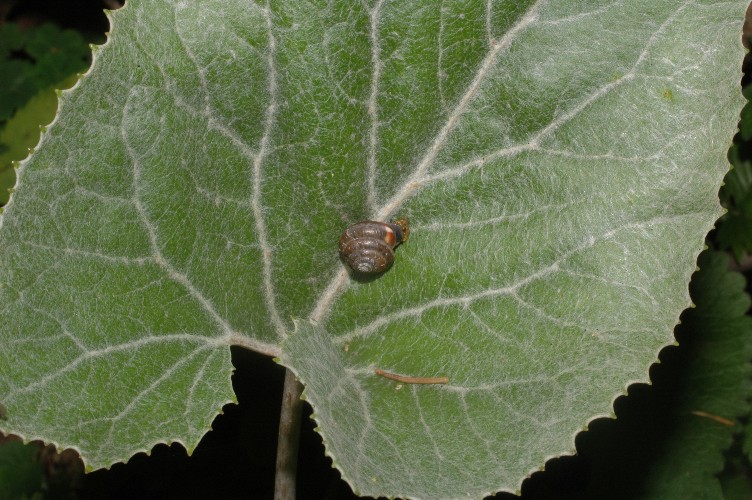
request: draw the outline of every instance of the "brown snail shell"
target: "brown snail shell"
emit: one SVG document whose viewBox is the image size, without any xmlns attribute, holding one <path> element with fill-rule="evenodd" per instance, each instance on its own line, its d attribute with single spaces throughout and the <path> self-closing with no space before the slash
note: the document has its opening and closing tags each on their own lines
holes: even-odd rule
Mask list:
<svg viewBox="0 0 752 500">
<path fill-rule="evenodd" d="M 392 265 L 394 258 L 394 247 L 407 240 L 409 235 L 409 225 L 407 219 L 402 218 L 391 222 L 367 221 L 361 221 L 349 227 L 344 231 L 339 240 L 339 248 L 340 256 L 354 272 L 364 274 L 374 274 L 384 272 Z"/>
</svg>

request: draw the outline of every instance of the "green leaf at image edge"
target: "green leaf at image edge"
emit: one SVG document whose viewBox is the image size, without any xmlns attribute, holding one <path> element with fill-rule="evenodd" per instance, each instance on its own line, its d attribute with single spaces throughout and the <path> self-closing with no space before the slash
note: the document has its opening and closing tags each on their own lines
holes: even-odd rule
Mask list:
<svg viewBox="0 0 752 500">
<path fill-rule="evenodd" d="M 13 349 L 0 351 L 0 400 L 9 410 L 2 429 L 79 449 L 90 467 L 106 466 L 163 441 L 181 441 L 190 451 L 224 403 L 232 399 L 228 345 L 235 344 L 281 358 L 305 383 L 330 455 L 357 491 L 374 495 L 471 496 L 518 488 L 523 478 L 553 456 L 573 451 L 573 436 L 593 418 L 610 414 L 612 401 L 630 383 L 643 380 L 689 299 L 686 287 L 704 236 L 720 213 L 716 194 L 727 165 L 724 156 L 742 104 L 738 86 L 744 2 L 697 4 L 674 1 L 612 3 L 590 11 L 579 2 L 466 3 L 379 2 L 369 5 L 333 1 L 326 9 L 295 1 L 262 6 L 245 2 L 159 3 L 132 1 L 112 15 L 114 28 L 87 75 L 61 101 L 60 112 L 32 158 L 24 163 L 0 230 L 0 343 Z M 399 247 L 393 269 L 374 281 L 352 280 L 337 257 L 336 240 L 345 226 L 361 219 L 399 216 L 412 220 L 411 240 Z M 373 374 L 374 367 L 415 376 L 448 376 L 447 386 L 401 386 Z M 292 317 L 304 318 L 293 335 Z"/>
<path fill-rule="evenodd" d="M 14 499 L 31 498 L 35 494 L 40 495 L 44 481 L 43 469 L 37 458 L 39 447 L 15 441 L 7 441 L 0 444 L 0 499 Z"/>
<path fill-rule="evenodd" d="M 28 156 L 29 152 L 39 141 L 41 128 L 53 120 L 57 109 L 58 99 L 57 89 L 63 89 L 70 88 L 78 79 L 78 75 L 73 75 L 68 78 L 49 88 L 42 90 L 34 96 L 10 118 L 0 130 L 0 206 L 5 205 L 9 198 L 9 191 L 15 184 L 14 162 L 22 160 Z"/>
<path fill-rule="evenodd" d="M 52 24 L 44 24 L 40 26 L 27 26 L 22 29 L 16 24 L 7 22 L 0 25 L 0 74 L 4 76 L 3 88 L 0 92 L 0 124 L 12 117 L 16 110 L 21 108 L 35 95 L 74 74 L 84 71 L 89 64 L 90 52 L 87 43 L 77 31 L 59 28 Z"/>
<path fill-rule="evenodd" d="M 739 431 L 738 419 L 749 415 L 751 394 L 750 373 L 752 319 L 746 315 L 751 300 L 744 290 L 746 282 L 741 274 L 728 270 L 728 255 L 706 250 L 698 260 L 699 271 L 693 275 L 690 290 L 696 307 L 686 310 L 677 329 L 678 347 L 667 347 L 661 354 L 661 363 L 651 369 L 652 386 L 638 385 L 630 388 L 629 396 L 616 402 L 616 420 L 598 423 L 578 440 L 578 454 L 591 465 L 587 498 L 609 497 L 617 490 L 626 498 L 682 499 L 687 498 L 724 498 L 718 477 L 724 466 L 724 454 L 731 444 L 733 435 Z"/>
</svg>

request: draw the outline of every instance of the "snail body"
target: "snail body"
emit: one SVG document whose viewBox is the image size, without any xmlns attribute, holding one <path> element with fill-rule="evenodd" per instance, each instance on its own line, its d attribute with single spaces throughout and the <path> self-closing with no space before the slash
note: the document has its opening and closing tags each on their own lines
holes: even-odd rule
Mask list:
<svg viewBox="0 0 752 500">
<path fill-rule="evenodd" d="M 392 265 L 394 258 L 394 248 L 409 238 L 409 227 L 407 219 L 398 219 L 391 222 L 367 221 L 361 221 L 349 227 L 344 231 L 339 240 L 339 251 L 341 257 L 354 272 L 364 274 L 374 274 L 384 272 Z"/>
</svg>

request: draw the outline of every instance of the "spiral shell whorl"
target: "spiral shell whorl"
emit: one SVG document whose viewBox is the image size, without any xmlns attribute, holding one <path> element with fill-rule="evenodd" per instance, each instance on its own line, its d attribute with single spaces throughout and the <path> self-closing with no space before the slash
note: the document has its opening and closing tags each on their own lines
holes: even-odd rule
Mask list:
<svg viewBox="0 0 752 500">
<path fill-rule="evenodd" d="M 406 220 L 400 219 L 399 223 L 387 223 L 375 221 L 362 221 L 351 226 L 344 231 L 339 240 L 339 249 L 341 257 L 354 272 L 362 274 L 372 274 L 384 272 L 392 265 L 394 258 L 393 248 L 405 240 L 409 230 Z"/>
<path fill-rule="evenodd" d="M 347 264 L 356 272 L 365 273 L 372 273 L 383 272 L 392 264 L 394 256 L 392 248 L 382 240 L 371 238 L 364 238 L 358 242 L 358 244 L 346 257 Z"/>
</svg>

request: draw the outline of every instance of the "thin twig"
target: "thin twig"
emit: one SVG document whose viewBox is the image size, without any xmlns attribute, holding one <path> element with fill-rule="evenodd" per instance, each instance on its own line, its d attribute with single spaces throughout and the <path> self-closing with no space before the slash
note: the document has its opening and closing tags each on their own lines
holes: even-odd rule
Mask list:
<svg viewBox="0 0 752 500">
<path fill-rule="evenodd" d="M 418 377 L 402 375 L 389 372 L 376 368 L 374 371 L 376 374 L 389 379 L 408 384 L 446 384 L 450 381 L 448 377 Z"/>
<path fill-rule="evenodd" d="M 274 500 L 295 500 L 296 494 L 296 481 L 297 461 L 299 444 L 300 424 L 303 402 L 301 398 L 303 387 L 291 370 L 286 369 L 279 428 L 276 467 Z"/>
</svg>

